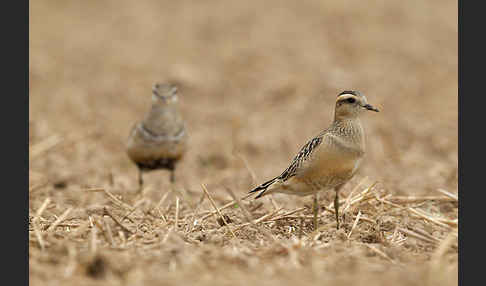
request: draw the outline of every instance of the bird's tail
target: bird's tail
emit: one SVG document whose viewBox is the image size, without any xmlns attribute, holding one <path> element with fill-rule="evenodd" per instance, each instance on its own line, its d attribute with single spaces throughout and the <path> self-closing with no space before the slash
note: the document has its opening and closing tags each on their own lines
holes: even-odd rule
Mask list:
<svg viewBox="0 0 486 286">
<path fill-rule="evenodd" d="M 278 177 L 276 177 L 272 179 L 263 183 L 250 191 L 249 193 L 253 193 L 255 192 L 262 191 L 254 198 L 257 199 L 263 196 L 267 190 L 268 186 L 269 187 L 278 180 Z"/>
</svg>

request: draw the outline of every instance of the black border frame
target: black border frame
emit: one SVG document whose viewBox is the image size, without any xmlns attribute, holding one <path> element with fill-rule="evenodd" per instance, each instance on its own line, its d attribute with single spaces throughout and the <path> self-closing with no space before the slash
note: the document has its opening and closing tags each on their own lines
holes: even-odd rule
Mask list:
<svg viewBox="0 0 486 286">
<path fill-rule="evenodd" d="M 3 138 L 15 140 L 2 140 L 2 150 L 7 156 L 7 161 L 2 164 L 5 169 L 3 173 L 8 182 L 7 186 L 3 185 L 4 198 L 8 198 L 3 207 L 4 218 L 15 216 L 15 220 L 3 220 L 5 233 L 2 237 L 4 248 L 9 265 L 9 271 L 4 271 L 8 276 L 4 278 L 4 282 L 15 281 L 16 285 L 28 285 L 29 272 L 28 237 L 28 176 L 29 160 L 28 156 L 29 82 L 29 18 L 30 10 L 28 1 L 12 1 L 4 3 L 3 32 L 4 36 L 2 48 L 4 52 L 6 79 L 3 83 L 7 87 L 2 98 L 4 107 L 2 115 L 5 134 Z M 480 260 L 482 241 L 482 235 L 473 233 L 475 228 L 480 232 L 482 201 L 477 195 L 482 195 L 482 164 L 477 168 L 471 167 L 474 163 L 472 158 L 479 159 L 481 155 L 471 155 L 472 150 L 481 150 L 484 145 L 481 139 L 483 128 L 474 125 L 482 123 L 483 104 L 476 101 L 483 99 L 479 85 L 483 79 L 483 56 L 485 49 L 482 41 L 484 22 L 482 12 L 477 1 L 468 1 L 465 8 L 462 1 L 458 1 L 458 55 L 459 65 L 458 88 L 459 127 L 458 131 L 459 149 L 458 167 L 459 177 L 459 214 L 460 218 L 459 231 L 459 285 L 475 285 L 480 279 L 483 264 L 475 262 L 474 255 Z M 467 139 L 466 128 L 479 133 L 473 138 Z M 466 191 L 471 192 L 468 196 L 464 195 Z M 475 9 L 471 6 L 475 4 L 479 6 Z M 13 74 L 14 80 L 8 78 Z M 466 226 L 470 226 L 467 234 Z M 11 7 L 15 8 L 13 13 Z M 478 71 L 474 71 L 476 66 Z"/>
</svg>

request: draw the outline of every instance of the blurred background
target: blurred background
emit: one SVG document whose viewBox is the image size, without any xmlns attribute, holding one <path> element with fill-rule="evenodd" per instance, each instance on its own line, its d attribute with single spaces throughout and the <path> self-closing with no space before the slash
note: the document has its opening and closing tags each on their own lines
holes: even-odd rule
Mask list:
<svg viewBox="0 0 486 286">
<path fill-rule="evenodd" d="M 202 203 L 201 183 L 205 183 L 219 207 L 230 200 L 225 186 L 241 197 L 258 183 L 280 174 L 303 145 L 332 122 L 336 96 L 343 90 L 360 90 L 380 112 L 364 114 L 362 119 L 367 137 L 366 156 L 360 171 L 340 192 L 344 199 L 367 177 L 367 186 L 378 180 L 377 192 L 396 196 L 439 195 L 438 188 L 457 194 L 458 172 L 458 49 L 457 1 L 441 0 L 324 1 L 310 0 L 225 1 L 219 0 L 189 1 L 89 1 L 29 1 L 29 271 L 32 286 L 68 280 L 70 285 L 84 285 L 105 272 L 113 274 L 98 285 L 120 285 L 121 281 L 133 285 L 178 285 L 182 281 L 210 285 L 249 285 L 268 281 L 272 285 L 291 285 L 316 282 L 333 285 L 389 285 L 389 281 L 403 285 L 457 285 L 457 248 L 451 248 L 450 255 L 433 259 L 435 248 L 427 240 L 401 239 L 396 227 L 421 230 L 439 242 L 448 232 L 398 208 L 376 213 L 380 205 L 370 211 L 360 206 L 366 217 L 376 218 L 378 223 L 360 223 L 350 239 L 351 216 L 347 216 L 346 230 L 337 231 L 331 226 L 334 216 L 325 212 L 321 219 L 328 228 L 315 237 L 296 238 L 295 229 L 311 229 L 311 223 L 298 225 L 292 222 L 265 224 L 271 235 L 251 227 L 238 231 L 238 245 L 212 217 L 199 225 L 190 223 L 192 213 L 202 214 L 212 208 L 207 199 Z M 141 199 L 137 194 L 137 169 L 125 154 L 125 144 L 130 128 L 150 109 L 152 84 L 169 81 L 179 86 L 179 105 L 189 133 L 189 151 L 176 169 L 176 184 L 186 195 L 181 200 L 181 227 L 194 226 L 191 231 L 175 231 L 149 211 L 169 191 L 169 173 L 162 170 L 144 175 L 146 188 Z M 92 217 L 101 221 L 103 214 L 95 211 L 111 205 L 115 215 L 137 232 L 126 240 L 119 225 L 104 219 L 103 226 L 93 227 Z M 431 201 L 419 204 L 423 211 L 454 219 L 457 231 L 457 203 L 440 204 Z M 311 198 L 274 195 L 275 203 L 287 210 L 310 206 Z M 118 198 L 138 209 L 132 214 L 115 207 L 103 192 L 87 192 L 91 188 L 109 190 Z M 46 228 L 68 210 L 72 210 L 61 231 L 37 233 L 32 225 Z M 249 200 L 256 217 L 273 211 L 269 198 L 257 201 Z M 175 198 L 170 197 L 163 209 L 167 215 L 177 216 Z M 224 211 L 238 224 L 244 222 L 239 209 Z M 105 232 L 95 232 L 112 224 L 115 243 L 110 244 Z M 48 197 L 51 201 L 40 218 L 32 218 Z M 333 199 L 333 192 L 321 195 L 321 202 L 326 205 Z M 101 258 L 85 259 L 90 253 L 100 253 Z M 45 249 L 41 246 L 40 236 L 45 238 Z"/>
<path fill-rule="evenodd" d="M 152 85 L 156 82 L 172 81 L 180 86 L 180 107 L 190 135 L 190 151 L 177 169 L 178 182 L 189 189 L 198 189 L 202 181 L 218 193 L 224 183 L 242 195 L 256 184 L 281 172 L 305 142 L 331 123 L 336 95 L 343 90 L 353 89 L 361 91 L 382 112 L 365 114 L 363 121 L 367 136 L 367 157 L 359 175 L 345 188 L 347 193 L 364 175 L 395 194 L 426 194 L 438 188 L 455 191 L 457 187 L 458 140 L 457 1 L 451 1 L 285 1 L 180 1 L 30 1 L 29 130 L 29 145 L 54 146 L 31 155 L 29 170 L 72 188 L 105 185 L 111 175 L 118 190 L 130 192 L 137 186 L 136 169 L 124 152 L 124 144 L 131 126 L 149 109 Z M 162 171 L 146 175 L 146 181 L 157 187 L 168 186 L 168 175 Z M 254 182 L 244 160 L 257 177 Z M 74 196 L 66 203 L 79 204 Z"/>
</svg>

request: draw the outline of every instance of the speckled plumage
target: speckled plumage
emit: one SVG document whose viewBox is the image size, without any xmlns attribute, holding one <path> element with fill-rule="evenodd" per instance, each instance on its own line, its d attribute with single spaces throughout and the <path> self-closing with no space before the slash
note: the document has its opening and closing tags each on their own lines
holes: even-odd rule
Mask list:
<svg viewBox="0 0 486 286">
<path fill-rule="evenodd" d="M 284 193 L 302 196 L 314 194 L 320 191 L 334 188 L 337 196 L 340 188 L 353 177 L 359 168 L 365 152 L 365 135 L 359 117 L 361 111 L 366 110 L 379 111 L 368 104 L 366 98 L 357 91 L 344 91 L 337 96 L 335 111 L 335 118 L 331 125 L 305 144 L 294 158 L 289 166 L 278 176 L 254 188 L 250 193 L 259 192 L 255 199 L 273 193 Z M 337 214 L 338 205 L 335 205 Z"/>
</svg>

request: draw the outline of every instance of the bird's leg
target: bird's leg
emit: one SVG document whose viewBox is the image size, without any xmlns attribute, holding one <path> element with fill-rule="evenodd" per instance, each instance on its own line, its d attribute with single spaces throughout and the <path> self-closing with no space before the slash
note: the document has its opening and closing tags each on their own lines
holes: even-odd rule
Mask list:
<svg viewBox="0 0 486 286">
<path fill-rule="evenodd" d="M 339 190 L 341 189 L 342 185 L 335 187 L 335 194 L 334 205 L 336 220 L 337 225 L 337 229 L 339 229 Z"/>
<path fill-rule="evenodd" d="M 171 184 L 174 184 L 175 180 L 175 169 L 171 169 L 170 174 L 170 180 Z"/>
<path fill-rule="evenodd" d="M 337 229 L 339 229 L 339 217 L 338 213 L 339 207 L 339 202 L 338 193 L 337 191 L 335 197 L 334 202 L 334 206 L 336 219 L 337 225 Z"/>
<path fill-rule="evenodd" d="M 141 169 L 139 167 L 138 172 L 138 177 L 139 189 L 139 193 L 142 190 L 143 186 L 143 173 Z"/>
<path fill-rule="evenodd" d="M 318 224 L 318 205 L 318 193 L 315 193 L 313 199 L 313 211 L 314 217 L 313 219 L 314 231 L 317 230 Z"/>
</svg>

